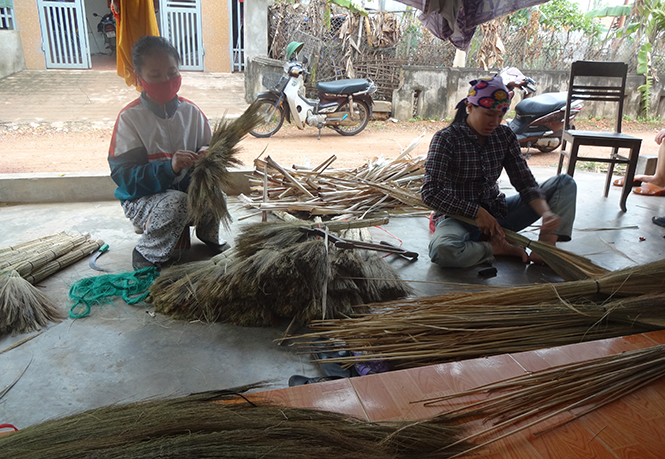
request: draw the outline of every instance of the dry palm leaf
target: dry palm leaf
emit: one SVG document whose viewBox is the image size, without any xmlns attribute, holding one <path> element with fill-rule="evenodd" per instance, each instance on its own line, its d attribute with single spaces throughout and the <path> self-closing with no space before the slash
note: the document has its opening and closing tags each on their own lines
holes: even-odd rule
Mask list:
<svg viewBox="0 0 665 459">
<path fill-rule="evenodd" d="M 195 225 L 201 222 L 205 215 L 209 212 L 228 229 L 231 222 L 231 217 L 227 209 L 226 196 L 221 187 L 230 184 L 230 177 L 229 168 L 242 164 L 236 156 L 238 150 L 237 145 L 244 136 L 261 121 L 257 103 L 252 103 L 240 117 L 232 121 L 220 120 L 214 129 L 209 148 L 195 164 L 192 173 L 191 182 L 188 188 L 188 203 L 191 216 Z"/>
</svg>

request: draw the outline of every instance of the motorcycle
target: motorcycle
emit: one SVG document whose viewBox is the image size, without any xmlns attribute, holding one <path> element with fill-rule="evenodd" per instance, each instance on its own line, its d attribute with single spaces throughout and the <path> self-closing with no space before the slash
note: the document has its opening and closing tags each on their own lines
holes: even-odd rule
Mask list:
<svg viewBox="0 0 665 459">
<path fill-rule="evenodd" d="M 110 49 L 110 55 L 115 54 L 116 50 L 116 30 L 115 19 L 112 13 L 109 13 L 101 17 L 100 21 L 97 26 L 97 30 L 104 35 L 104 41 L 107 49 Z M 93 13 L 93 17 L 99 17 L 98 13 Z"/>
<path fill-rule="evenodd" d="M 516 117 L 507 123 L 511 130 L 516 134 L 521 146 L 528 149 L 533 147 L 542 152 L 550 152 L 560 147 L 566 107 L 567 92 L 549 93 L 528 97 L 536 91 L 534 80 L 524 75 L 516 67 L 510 67 L 502 70 L 499 74 L 507 88 L 513 93 L 517 88 L 525 92 L 525 98 L 515 106 Z M 570 119 L 571 126 L 574 130 L 573 121 L 584 105 L 579 101 L 575 101 L 571 104 Z"/>
<path fill-rule="evenodd" d="M 322 127 L 329 127 L 344 136 L 352 136 L 361 132 L 366 126 L 372 114 L 373 102 L 371 95 L 377 88 L 373 81 L 364 79 L 348 79 L 317 83 L 318 99 L 311 99 L 304 96 L 304 75 L 311 75 L 304 67 L 309 62 L 306 56 L 302 62 L 298 61 L 297 54 L 302 49 L 303 43 L 292 42 L 287 48 L 287 58 L 294 57 L 285 63 L 283 68 L 286 75 L 265 74 L 262 82 L 268 91 L 257 94 L 255 98 L 262 105 L 258 108 L 264 117 L 264 122 L 250 131 L 253 136 L 263 138 L 272 136 L 281 128 L 285 119 L 302 131 L 307 125 L 319 128 L 319 140 Z"/>
</svg>

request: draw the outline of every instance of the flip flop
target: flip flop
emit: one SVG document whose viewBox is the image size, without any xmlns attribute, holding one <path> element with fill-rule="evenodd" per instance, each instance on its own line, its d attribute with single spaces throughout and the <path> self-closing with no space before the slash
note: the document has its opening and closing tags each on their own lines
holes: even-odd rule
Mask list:
<svg viewBox="0 0 665 459">
<path fill-rule="evenodd" d="M 625 177 L 621 177 L 613 181 L 613 185 L 615 186 L 622 187 L 624 184 Z M 632 185 L 633 187 L 638 186 L 639 186 L 643 183 L 642 182 L 637 180 L 633 180 L 633 184 Z"/>
<path fill-rule="evenodd" d="M 657 225 L 663 227 L 665 227 L 665 217 L 658 217 L 654 216 L 652 219 L 652 222 Z"/>
<path fill-rule="evenodd" d="M 651 183 L 645 182 L 642 186 L 637 188 L 633 190 L 633 193 L 641 195 L 656 196 L 665 196 L 665 189 Z"/>
<path fill-rule="evenodd" d="M 293 375 L 289 378 L 288 385 L 290 387 L 311 384 L 333 380 L 338 379 L 342 379 L 337 377 L 309 377 L 301 375 Z"/>
</svg>

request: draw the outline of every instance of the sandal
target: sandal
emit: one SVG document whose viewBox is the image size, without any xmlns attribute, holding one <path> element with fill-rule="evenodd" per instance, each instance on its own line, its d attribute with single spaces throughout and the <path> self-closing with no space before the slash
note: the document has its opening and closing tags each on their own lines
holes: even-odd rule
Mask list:
<svg viewBox="0 0 665 459">
<path fill-rule="evenodd" d="M 624 185 L 625 177 L 621 177 L 613 181 L 613 185 L 616 186 L 621 187 Z M 632 187 L 639 186 L 643 183 L 642 182 L 637 180 L 633 180 L 633 182 Z"/>
<path fill-rule="evenodd" d="M 658 217 L 654 216 L 652 219 L 652 222 L 657 225 L 663 227 L 665 227 L 665 217 Z"/>
<path fill-rule="evenodd" d="M 633 193 L 641 195 L 656 196 L 665 196 L 665 189 L 651 183 L 645 182 L 642 186 L 637 188 L 633 190 Z"/>
</svg>

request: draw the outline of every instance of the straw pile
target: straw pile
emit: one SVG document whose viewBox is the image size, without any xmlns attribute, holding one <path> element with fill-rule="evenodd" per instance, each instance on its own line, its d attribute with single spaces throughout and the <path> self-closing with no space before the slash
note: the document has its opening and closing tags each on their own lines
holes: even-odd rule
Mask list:
<svg viewBox="0 0 665 459">
<path fill-rule="evenodd" d="M 299 346 L 302 351 L 349 351 L 357 354 L 325 361 L 349 364 L 365 361 L 386 360 L 401 368 L 410 367 L 573 343 L 585 340 L 617 336 L 662 328 L 665 324 L 665 311 L 662 307 L 665 287 L 665 260 L 609 273 L 597 279 L 491 290 L 483 292 L 455 293 L 368 305 L 370 313 L 358 317 L 315 321 L 310 325 L 315 332 L 298 337 L 301 341 Z M 589 298 L 596 298 L 596 303 L 589 302 Z M 329 341 L 319 341 L 322 336 Z"/>
<path fill-rule="evenodd" d="M 654 347 L 624 352 L 619 354 L 554 367 L 480 387 L 475 389 L 421 401 L 427 406 L 437 405 L 447 401 L 458 401 L 463 397 L 476 396 L 477 402 L 469 403 L 467 398 L 462 402 L 465 406 L 440 414 L 450 422 L 463 422 L 469 425 L 473 418 L 482 419 L 483 425 L 490 425 L 459 441 L 475 441 L 476 445 L 455 455 L 465 455 L 496 441 L 558 416 L 567 415 L 565 419 L 544 429 L 551 430 L 583 416 L 601 407 L 632 393 L 665 376 L 665 344 Z M 440 453 L 446 454 L 447 446 Z"/>
<path fill-rule="evenodd" d="M 351 459 L 447 458 L 469 446 L 463 443 L 450 448 L 464 431 L 460 428 L 437 420 L 417 423 L 393 422 L 384 425 L 366 422 L 342 414 L 240 401 L 217 403 L 212 401 L 228 398 L 231 391 L 198 394 L 180 398 L 148 401 L 122 405 L 114 405 L 29 427 L 0 438 L 0 459 L 33 458 L 67 459 L 88 458 L 197 458 L 204 457 L 227 458 L 308 459 L 313 457 Z M 447 446 L 447 453 L 434 453 Z"/>
<path fill-rule="evenodd" d="M 180 272 L 174 273 L 167 270 L 151 288 L 151 299 L 157 311 L 178 319 L 227 322 L 247 326 L 262 326 L 275 325 L 282 318 L 292 319 L 299 323 L 306 323 L 312 320 L 352 314 L 354 306 L 373 301 L 401 298 L 409 294 L 410 290 L 390 264 L 373 253 L 351 253 L 329 246 L 324 239 L 310 236 L 298 230 L 303 222 L 260 223 L 245 226 L 238 235 L 233 253 L 225 258 L 223 263 L 200 264 L 181 268 Z M 330 227 L 338 229 L 370 224 L 360 221 L 356 222 L 330 222 Z"/>
<path fill-rule="evenodd" d="M 381 211 L 396 213 L 420 212 L 427 209 L 420 198 L 420 190 L 424 174 L 425 156 L 411 157 L 410 153 L 418 144 L 419 137 L 395 159 L 377 158 L 357 169 L 330 169 L 331 164 L 337 159 L 334 155 L 313 169 L 295 165 L 291 168 L 283 167 L 270 157 L 263 160 L 256 159 L 254 175 L 258 178 L 252 181 L 259 196 L 249 201 L 246 205 L 263 210 L 279 210 L 293 212 L 307 212 L 312 215 L 326 215 L 363 216 Z M 266 183 L 267 190 L 262 189 Z"/>
<path fill-rule="evenodd" d="M 198 225 L 208 212 L 212 212 L 214 219 L 220 221 L 228 229 L 231 222 L 231 218 L 227 208 L 226 196 L 221 187 L 230 184 L 230 167 L 241 165 L 240 161 L 236 156 L 238 149 L 237 145 L 244 136 L 262 120 L 258 112 L 258 104 L 254 103 L 248 107 L 242 115 L 233 121 L 221 120 L 217 123 L 211 139 L 209 148 L 195 164 L 192 173 L 191 182 L 188 188 L 188 205 L 194 224 Z"/>
<path fill-rule="evenodd" d="M 50 299 L 16 272 L 17 271 L 0 271 L 0 336 L 16 333 L 24 333 L 39 329 L 49 322 L 58 322 L 64 318 Z"/>
</svg>

